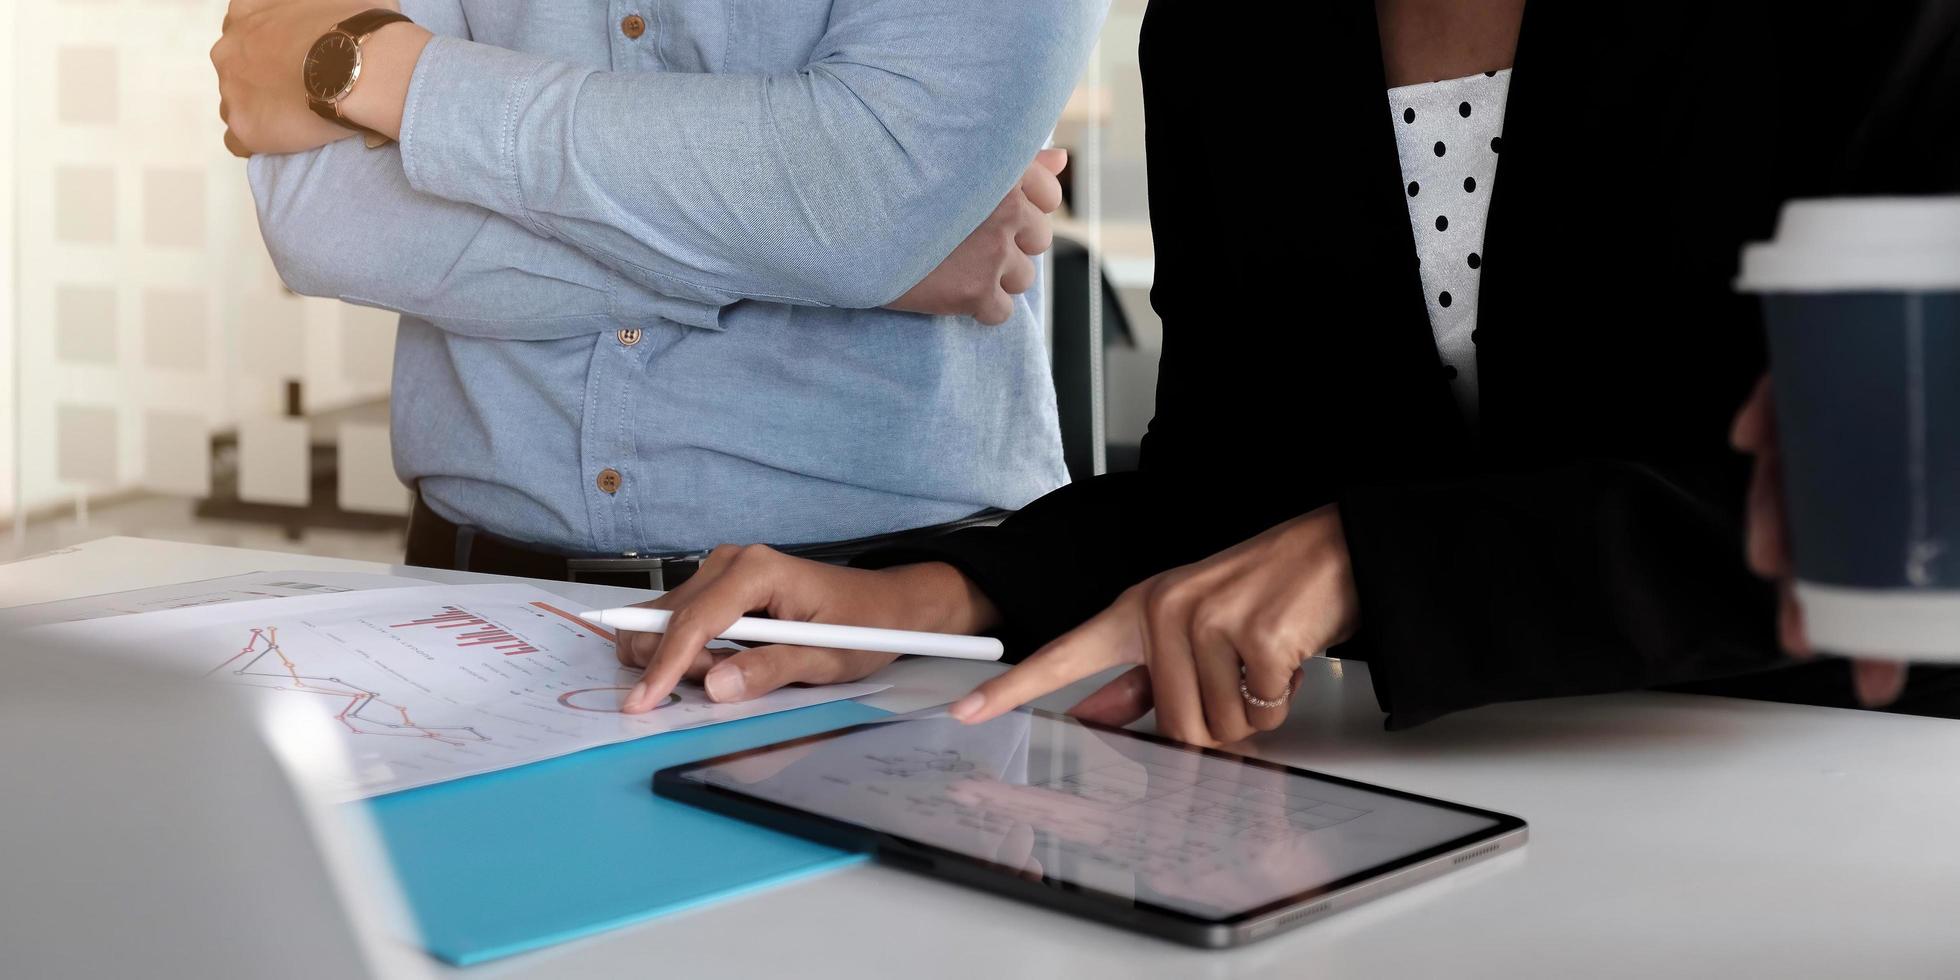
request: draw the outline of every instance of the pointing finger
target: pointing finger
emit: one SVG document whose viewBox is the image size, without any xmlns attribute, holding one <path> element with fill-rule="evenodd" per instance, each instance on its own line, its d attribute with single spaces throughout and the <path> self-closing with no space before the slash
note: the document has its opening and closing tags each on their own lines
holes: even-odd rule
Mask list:
<svg viewBox="0 0 1960 980">
<path fill-rule="evenodd" d="M 651 663 L 662 638 L 660 634 L 620 631 L 614 642 L 617 657 L 622 666 L 630 668 L 644 668 Z M 688 667 L 685 676 L 691 679 L 699 679 L 715 662 L 715 651 L 703 650 Z"/>
<path fill-rule="evenodd" d="M 1119 663 L 1140 661 L 1141 652 L 1135 608 L 1139 603 L 1120 599 L 1117 604 L 1046 646 L 1015 667 L 979 686 L 948 709 L 953 717 L 970 724 L 987 721 L 1046 694 Z"/>
<path fill-rule="evenodd" d="M 652 663 L 662 640 L 662 634 L 619 630 L 615 642 L 616 653 L 622 665 L 643 668 Z M 671 610 L 685 603 L 689 597 L 708 587 L 720 574 L 724 565 L 704 563 L 698 572 L 679 586 L 651 600 L 634 604 L 634 608 L 646 608 Z"/>
<path fill-rule="evenodd" d="M 747 574 L 731 569 L 742 560 L 738 557 L 728 562 L 731 571 L 721 575 L 674 611 L 644 676 L 628 697 L 623 709 L 630 714 L 646 710 L 664 699 L 709 641 L 749 611 L 763 607 L 773 581 L 761 568 Z"/>
</svg>

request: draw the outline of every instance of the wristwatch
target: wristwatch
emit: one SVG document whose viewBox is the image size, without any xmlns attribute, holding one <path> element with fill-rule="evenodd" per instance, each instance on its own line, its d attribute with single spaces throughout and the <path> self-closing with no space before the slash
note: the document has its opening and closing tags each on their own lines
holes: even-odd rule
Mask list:
<svg viewBox="0 0 1960 980">
<path fill-rule="evenodd" d="M 374 33 L 383 27 L 398 22 L 410 22 L 410 18 L 395 10 L 374 8 L 347 18 L 334 25 L 311 46 L 304 62 L 303 83 L 311 110 L 329 121 L 365 134 L 369 147 L 377 146 L 389 140 L 380 134 L 357 125 L 344 118 L 339 111 L 340 103 L 352 92 L 360 77 L 362 66 L 362 45 Z"/>
</svg>

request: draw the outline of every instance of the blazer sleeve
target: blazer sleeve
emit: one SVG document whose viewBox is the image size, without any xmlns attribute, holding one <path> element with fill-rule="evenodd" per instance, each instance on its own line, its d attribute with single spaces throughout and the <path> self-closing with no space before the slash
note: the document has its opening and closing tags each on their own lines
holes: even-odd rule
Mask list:
<svg viewBox="0 0 1960 980">
<path fill-rule="evenodd" d="M 1299 419 L 1341 412 L 1345 392 L 1336 386 L 1298 385 L 1289 380 L 1323 350 L 1335 357 L 1350 323 L 1343 317 L 1297 317 L 1268 284 L 1284 282 L 1294 264 L 1339 263 L 1352 250 L 1397 250 L 1396 224 L 1373 223 L 1369 241 L 1314 239 L 1286 249 L 1267 247 L 1268 228 L 1257 213 L 1219 198 L 1233 185 L 1290 188 L 1299 178 L 1290 156 L 1220 153 L 1219 133 L 1252 130 L 1264 110 L 1244 93 L 1284 85 L 1367 87 L 1349 62 L 1305 60 L 1310 79 L 1286 78 L 1282 67 L 1255 60 L 1232 72 L 1218 72 L 1190 60 L 1195 38 L 1240 30 L 1201 5 L 1181 0 L 1153 0 L 1140 39 L 1152 227 L 1156 246 L 1156 280 L 1150 302 L 1164 324 L 1155 412 L 1142 444 L 1139 471 L 1082 480 L 1035 501 L 997 527 L 958 532 L 922 546 L 874 552 L 858 560 L 870 568 L 940 560 L 959 568 L 999 608 L 1009 660 L 1020 658 L 1103 609 L 1125 589 L 1163 570 L 1196 561 L 1333 498 L 1330 464 L 1359 445 L 1339 432 L 1303 447 Z M 1372 38 L 1376 27 L 1367 4 L 1343 4 L 1315 22 L 1344 39 L 1327 44 L 1331 51 L 1352 50 L 1354 38 Z M 1386 390 L 1371 410 L 1384 428 L 1402 425 L 1413 434 L 1408 407 L 1424 398 Z M 1336 128 L 1364 127 L 1380 120 L 1373 104 L 1351 96 L 1330 102 Z M 1355 283 L 1352 296 L 1329 298 L 1340 309 L 1380 301 L 1366 283 Z M 1391 142 L 1386 157 L 1354 161 L 1355 172 L 1380 176 L 1395 165 Z M 1311 470 L 1291 464 L 1268 467 L 1259 461 L 1274 456 L 1318 462 Z M 1404 297 L 1420 313 L 1422 298 L 1412 285 Z M 1432 405 L 1447 406 L 1448 392 L 1437 390 Z"/>
<path fill-rule="evenodd" d="M 1340 652 L 1368 660 L 1378 700 L 1394 729 L 1408 727 L 1449 712 L 1492 702 L 1611 692 L 1739 674 L 1782 664 L 1774 636 L 1774 590 L 1743 567 L 1737 506 L 1715 503 L 1742 500 L 1741 480 L 1728 480 L 1724 493 L 1694 488 L 1655 465 L 1588 459 L 1540 471 L 1353 489 L 1341 495 L 1340 511 L 1361 608 L 1362 632 Z M 1736 467 L 1701 466 L 1703 474 Z"/>
</svg>

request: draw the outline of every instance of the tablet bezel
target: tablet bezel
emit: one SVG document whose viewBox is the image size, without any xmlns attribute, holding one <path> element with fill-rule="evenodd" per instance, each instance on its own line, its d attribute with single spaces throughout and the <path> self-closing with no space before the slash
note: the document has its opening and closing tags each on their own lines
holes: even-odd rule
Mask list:
<svg viewBox="0 0 1960 980">
<path fill-rule="evenodd" d="M 1522 843 L 1528 824 L 1516 816 L 1210 748 L 1199 747 L 1151 733 L 1136 732 L 1041 709 L 1023 707 L 1017 711 L 1061 723 L 1154 743 L 1175 750 L 1273 770 L 1490 820 L 1494 825 L 1360 870 L 1336 880 L 1221 917 L 1208 917 L 1043 874 L 1038 881 L 1021 869 L 865 825 L 809 811 L 712 782 L 688 779 L 688 773 L 764 754 L 835 739 L 869 729 L 924 720 L 934 716 L 915 713 L 871 721 L 661 769 L 651 779 L 654 793 L 844 849 L 865 851 L 901 867 L 950 878 L 1123 925 L 1150 924 L 1160 935 L 1166 925 L 1180 926 L 1167 937 L 1202 946 L 1228 946 L 1266 933 L 1247 929 L 1258 924 L 1268 929 L 1280 923 L 1263 921 L 1287 910 L 1340 897 L 1366 884 L 1412 873 L 1451 855 L 1469 851 L 1485 856 L 1478 848 L 1491 842 Z"/>
</svg>

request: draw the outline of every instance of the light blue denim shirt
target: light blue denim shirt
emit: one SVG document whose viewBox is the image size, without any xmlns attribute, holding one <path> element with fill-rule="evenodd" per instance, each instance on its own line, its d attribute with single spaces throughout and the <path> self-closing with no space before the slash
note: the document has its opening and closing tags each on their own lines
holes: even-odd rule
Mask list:
<svg viewBox="0 0 1960 980">
<path fill-rule="evenodd" d="M 987 507 L 1016 508 L 1065 482 L 1038 291 L 1021 297 L 1007 325 L 878 310 L 918 282 L 995 208 L 1044 141 L 1082 68 L 1104 11 L 1104 0 L 404 0 L 404 11 L 435 33 L 412 77 L 399 146 L 370 150 L 349 139 L 309 153 L 252 159 L 249 171 L 267 247 L 293 290 L 401 312 L 392 394 L 395 468 L 442 516 L 518 540 L 581 555 L 692 549 L 728 542 L 794 543 L 841 539 L 952 520 Z M 646 25 L 636 38 L 624 27 L 630 14 Z"/>
</svg>

